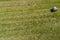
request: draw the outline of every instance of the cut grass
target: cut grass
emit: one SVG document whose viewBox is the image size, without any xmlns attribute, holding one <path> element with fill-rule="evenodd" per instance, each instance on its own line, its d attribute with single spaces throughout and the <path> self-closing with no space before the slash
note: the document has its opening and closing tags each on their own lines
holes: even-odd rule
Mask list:
<svg viewBox="0 0 60 40">
<path fill-rule="evenodd" d="M 8 0 L 4 1 L 3 0 L 1 1 L 0 2 L 0 40 L 60 40 L 60 9 L 58 9 L 58 11 L 54 13 L 52 13 L 50 12 L 50 8 L 54 6 L 55 5 L 59 8 L 60 7 L 59 3 L 60 5 L 59 0 L 51 0 L 53 1 L 45 0 L 21 0 L 17 1 L 11 0 L 13 1 L 6 1 Z"/>
</svg>

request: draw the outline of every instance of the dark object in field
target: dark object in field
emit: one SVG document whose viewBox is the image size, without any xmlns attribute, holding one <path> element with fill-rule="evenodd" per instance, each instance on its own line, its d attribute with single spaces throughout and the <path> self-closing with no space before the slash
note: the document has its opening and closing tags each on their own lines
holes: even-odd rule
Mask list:
<svg viewBox="0 0 60 40">
<path fill-rule="evenodd" d="M 53 8 L 49 10 L 52 12 L 56 12 L 57 10 L 56 6 L 55 8 L 54 6 Z"/>
</svg>

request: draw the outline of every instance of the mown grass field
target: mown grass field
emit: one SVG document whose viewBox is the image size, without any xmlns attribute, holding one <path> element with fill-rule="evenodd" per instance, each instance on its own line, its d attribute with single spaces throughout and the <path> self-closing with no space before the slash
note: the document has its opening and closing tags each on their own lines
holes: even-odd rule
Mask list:
<svg viewBox="0 0 60 40">
<path fill-rule="evenodd" d="M 0 40 L 60 40 L 60 0 L 0 0 Z M 58 9 L 58 11 L 54 13 L 52 13 L 50 12 L 50 8 L 54 7 L 52 6 L 56 6 Z"/>
</svg>

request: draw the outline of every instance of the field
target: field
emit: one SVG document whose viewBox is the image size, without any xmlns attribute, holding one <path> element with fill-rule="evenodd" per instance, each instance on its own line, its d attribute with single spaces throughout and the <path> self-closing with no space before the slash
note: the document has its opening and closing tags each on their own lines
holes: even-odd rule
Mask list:
<svg viewBox="0 0 60 40">
<path fill-rule="evenodd" d="M 0 40 L 60 40 L 60 0 L 0 0 Z M 53 13 L 50 12 L 50 9 L 54 6 L 56 6 L 58 9 L 58 11 Z"/>
</svg>

